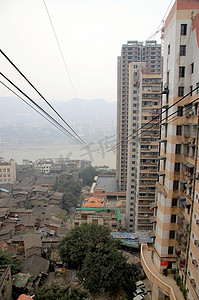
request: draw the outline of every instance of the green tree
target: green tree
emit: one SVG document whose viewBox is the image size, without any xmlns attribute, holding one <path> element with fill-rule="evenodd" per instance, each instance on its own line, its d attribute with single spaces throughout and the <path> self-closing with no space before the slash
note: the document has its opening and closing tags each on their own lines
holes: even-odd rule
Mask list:
<svg viewBox="0 0 199 300">
<path fill-rule="evenodd" d="M 85 168 L 80 172 L 79 176 L 83 181 L 83 185 L 91 186 L 94 180 L 94 177 L 99 174 L 98 173 L 94 167 L 90 166 Z"/>
<path fill-rule="evenodd" d="M 133 293 L 136 289 L 135 282 L 136 281 L 135 278 L 138 278 L 139 272 L 139 271 L 135 265 L 128 263 L 126 263 L 122 279 L 122 286 L 124 290 L 128 296 L 129 300 L 133 299 Z"/>
<path fill-rule="evenodd" d="M 20 259 L 14 257 L 13 259 L 13 257 L 10 253 L 6 252 L 3 252 L 0 248 L 0 266 L 5 265 L 10 265 L 11 267 L 11 273 L 12 275 L 16 274 L 20 272 L 22 268 L 21 267 L 21 260 L 18 260 Z"/>
<path fill-rule="evenodd" d="M 81 270 L 79 273 L 79 278 L 83 283 L 85 288 L 89 290 L 93 294 L 101 293 L 103 291 L 107 292 L 111 292 L 115 291 L 116 293 L 121 286 L 121 282 L 123 271 L 125 267 L 126 261 L 124 257 L 119 253 L 115 247 L 111 248 L 110 246 L 106 246 L 102 245 L 94 252 L 88 252 L 85 259 Z"/>
<path fill-rule="evenodd" d="M 44 286 L 41 288 L 37 288 L 35 291 L 34 295 L 35 295 L 34 299 L 37 300 L 82 300 L 88 298 L 88 292 L 80 289 L 68 286 L 65 287 L 54 284 L 53 283 L 50 287 L 46 286 Z"/>
<path fill-rule="evenodd" d="M 94 224 L 87 224 L 85 223 L 78 227 L 75 227 L 69 232 L 67 234 L 61 241 L 59 246 L 60 254 L 64 262 L 71 268 L 77 269 L 81 269 L 82 265 L 87 253 L 90 251 L 95 251 L 101 245 L 115 245 L 116 249 L 118 244 L 112 239 L 110 235 L 110 231 L 105 227 Z"/>
<path fill-rule="evenodd" d="M 67 182 L 59 184 L 60 183 L 56 183 L 54 186 L 54 190 L 60 192 L 64 193 L 62 204 L 62 205 L 65 210 L 69 210 L 72 207 L 76 207 L 79 200 L 80 200 L 81 188 L 80 184 L 76 182 L 72 181 L 67 181 Z"/>
<path fill-rule="evenodd" d="M 104 292 L 115 293 L 122 287 L 128 295 L 131 295 L 135 289 L 135 281 L 138 274 L 136 267 L 128 264 L 121 251 L 118 251 L 119 243 L 113 240 L 110 235 L 110 231 L 106 228 L 102 226 L 98 226 L 97 224 L 82 224 L 81 226 L 73 228 L 61 241 L 59 247 L 61 256 L 64 262 L 71 268 L 78 269 L 78 277 L 83 286 L 93 294 Z"/>
</svg>

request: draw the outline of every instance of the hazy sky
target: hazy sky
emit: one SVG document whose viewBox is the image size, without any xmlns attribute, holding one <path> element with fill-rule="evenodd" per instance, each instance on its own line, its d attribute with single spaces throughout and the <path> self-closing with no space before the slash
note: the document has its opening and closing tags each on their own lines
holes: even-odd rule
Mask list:
<svg viewBox="0 0 199 300">
<path fill-rule="evenodd" d="M 59 100 L 66 101 L 75 97 L 89 99 L 101 98 L 109 102 L 116 101 L 117 75 L 117 57 L 121 51 L 121 46 L 129 40 L 136 40 L 143 41 L 150 37 L 157 30 L 168 7 L 174 1 L 168 0 L 45 0 L 62 50 L 73 85 L 73 89 L 60 54 L 45 7 L 43 0 L 0 0 L 0 34 L 1 48 L 25 74 L 48 100 Z M 0 58 L 0 69 L 12 80 L 34 99 L 38 97 L 17 73 L 1 55 Z M 0 97 L 12 95 L 0 84 Z M 159 40 L 160 35 L 155 38 Z"/>
</svg>

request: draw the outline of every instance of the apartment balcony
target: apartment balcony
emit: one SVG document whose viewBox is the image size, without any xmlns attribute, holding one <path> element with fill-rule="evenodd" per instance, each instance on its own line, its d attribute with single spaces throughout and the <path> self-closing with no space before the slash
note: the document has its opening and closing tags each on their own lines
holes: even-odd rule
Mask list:
<svg viewBox="0 0 199 300">
<path fill-rule="evenodd" d="M 149 173 L 149 175 L 152 173 L 156 173 L 159 171 L 156 169 L 141 169 L 140 167 L 140 173 L 144 173 L 145 174 Z"/>
<path fill-rule="evenodd" d="M 141 188 L 152 187 L 156 186 L 156 181 L 152 181 L 148 183 L 147 181 L 147 183 L 141 182 L 140 181 L 139 187 Z"/>
<path fill-rule="evenodd" d="M 161 193 L 166 197 L 167 196 L 167 192 L 164 187 L 163 185 L 158 182 L 156 182 L 156 190 Z"/>
<path fill-rule="evenodd" d="M 151 256 L 152 252 L 148 250 L 148 249 L 147 245 L 142 244 L 144 245 L 141 245 L 141 263 L 145 273 L 148 278 L 152 284 L 153 284 L 162 292 L 170 298 L 170 300 L 184 300 L 184 297 L 176 283 L 172 275 L 164 276 L 159 273 L 155 267 Z"/>
<path fill-rule="evenodd" d="M 153 211 L 147 210 L 146 211 L 146 212 L 142 210 L 138 210 L 138 219 L 148 219 L 149 220 L 152 216 L 153 218 L 153 213 L 154 215 Z"/>
</svg>

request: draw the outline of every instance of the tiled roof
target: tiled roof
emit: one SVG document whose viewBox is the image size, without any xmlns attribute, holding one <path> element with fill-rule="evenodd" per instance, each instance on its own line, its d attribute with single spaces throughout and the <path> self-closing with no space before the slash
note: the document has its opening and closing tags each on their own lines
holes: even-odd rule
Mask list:
<svg viewBox="0 0 199 300">
<path fill-rule="evenodd" d="M 25 250 L 29 249 L 33 247 L 37 247 L 41 248 L 42 247 L 41 236 L 37 234 L 25 234 L 24 237 L 24 246 Z"/>
</svg>

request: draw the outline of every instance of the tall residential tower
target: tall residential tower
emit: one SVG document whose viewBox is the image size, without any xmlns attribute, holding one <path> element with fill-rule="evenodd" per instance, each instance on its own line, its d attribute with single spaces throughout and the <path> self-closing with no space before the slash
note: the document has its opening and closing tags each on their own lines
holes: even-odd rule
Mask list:
<svg viewBox="0 0 199 300">
<path fill-rule="evenodd" d="M 143 63 L 131 63 L 129 69 L 129 91 L 128 122 L 128 151 L 127 174 L 126 207 L 126 229 L 131 231 L 142 230 L 148 230 L 152 229 L 152 223 L 151 223 L 153 216 L 153 204 L 155 200 L 155 193 L 156 183 L 158 176 L 158 167 L 159 145 L 160 129 L 158 116 L 161 110 L 161 87 L 162 77 L 160 74 L 150 73 Z"/>
<path fill-rule="evenodd" d="M 125 192 L 127 183 L 127 170 L 128 148 L 128 143 L 127 139 L 128 133 L 128 125 L 129 103 L 129 64 L 132 62 L 144 62 L 147 71 L 152 74 L 161 74 L 161 45 L 159 45 L 154 41 L 147 41 L 144 45 L 143 42 L 133 41 L 128 41 L 126 45 L 122 45 L 121 57 L 118 57 L 117 97 L 117 107 L 118 111 L 117 118 L 117 144 L 121 145 L 117 149 L 117 160 L 116 162 L 117 178 L 119 181 L 120 190 Z M 134 123 L 138 122 L 135 115 L 134 117 Z M 138 97 L 135 93 L 134 98 Z"/>
<path fill-rule="evenodd" d="M 167 18 L 165 24 L 163 83 L 164 88 L 162 102 L 163 121 L 161 133 L 160 148 L 160 163 L 159 182 L 157 183 L 156 198 L 157 199 L 154 220 L 154 243 L 150 245 L 143 245 L 141 252 L 141 261 L 146 274 L 152 284 L 152 299 L 185 299 L 171 274 L 167 278 L 161 274 L 169 272 L 173 269 L 177 271 L 176 277 L 178 281 L 178 285 L 182 285 L 182 290 L 186 299 L 193 300 L 199 299 L 199 163 L 198 159 L 199 113 L 199 0 L 177 0 Z"/>
</svg>

